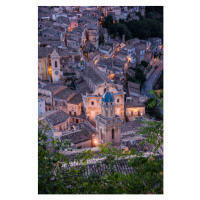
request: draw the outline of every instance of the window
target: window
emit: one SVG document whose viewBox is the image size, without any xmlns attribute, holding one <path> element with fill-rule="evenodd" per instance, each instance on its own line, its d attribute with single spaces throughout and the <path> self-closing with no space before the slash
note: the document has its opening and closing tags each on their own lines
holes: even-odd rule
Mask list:
<svg viewBox="0 0 200 200">
<path fill-rule="evenodd" d="M 74 116 L 76 116 L 76 112 L 74 112 Z"/>
<path fill-rule="evenodd" d="M 131 115 L 133 116 L 133 111 L 131 111 Z"/>
<path fill-rule="evenodd" d="M 120 101 L 118 98 L 117 100 L 118 104 Z"/>
<path fill-rule="evenodd" d="M 114 129 L 112 129 L 112 139 L 114 139 Z"/>
<path fill-rule="evenodd" d="M 64 69 L 64 64 L 63 67 Z"/>
<path fill-rule="evenodd" d="M 71 115 L 71 111 L 69 111 L 69 115 Z"/>
<path fill-rule="evenodd" d="M 92 100 L 91 105 L 94 105 L 94 102 Z"/>
<path fill-rule="evenodd" d="M 55 61 L 55 67 L 57 67 L 57 61 Z"/>
<path fill-rule="evenodd" d="M 105 111 L 106 115 L 107 117 L 108 115 L 108 111 Z"/>
</svg>

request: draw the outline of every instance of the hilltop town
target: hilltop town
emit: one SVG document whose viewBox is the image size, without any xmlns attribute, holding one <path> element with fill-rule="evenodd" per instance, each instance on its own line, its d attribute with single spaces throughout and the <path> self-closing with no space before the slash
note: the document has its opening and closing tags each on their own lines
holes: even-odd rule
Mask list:
<svg viewBox="0 0 200 200">
<path fill-rule="evenodd" d="M 48 133 L 50 137 L 63 141 L 68 139 L 71 143 L 70 152 L 65 149 L 62 153 L 69 156 L 78 153 L 87 149 L 97 149 L 98 144 L 111 143 L 111 146 L 121 149 L 131 150 L 134 146 L 141 152 L 151 152 L 152 145 L 137 145 L 147 137 L 138 133 L 139 129 L 146 125 L 139 121 L 147 121 L 162 120 L 163 115 L 163 111 L 161 107 L 149 108 L 146 106 L 155 97 L 148 91 L 163 89 L 163 39 L 160 33 L 157 34 L 156 30 L 148 35 L 144 35 L 142 31 L 138 33 L 139 29 L 136 24 L 140 25 L 141 30 L 143 26 L 142 23 L 147 23 L 146 17 L 153 15 L 143 6 L 56 6 L 51 6 L 38 7 L 38 117 L 40 121 L 49 125 L 51 129 Z M 162 148 L 157 153 L 162 155 Z M 159 13 L 157 18 L 160 18 Z"/>
</svg>

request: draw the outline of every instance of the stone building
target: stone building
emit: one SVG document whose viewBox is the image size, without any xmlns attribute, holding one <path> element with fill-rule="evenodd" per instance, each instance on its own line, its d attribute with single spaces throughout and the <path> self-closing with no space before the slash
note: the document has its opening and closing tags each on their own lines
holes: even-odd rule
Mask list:
<svg viewBox="0 0 200 200">
<path fill-rule="evenodd" d="M 45 101 L 45 109 L 46 111 L 51 110 L 55 109 L 54 108 L 53 101 L 53 96 L 58 93 L 62 90 L 66 88 L 67 87 L 62 85 L 56 84 L 49 84 L 42 86 L 40 83 L 38 90 L 38 100 Z"/>
<path fill-rule="evenodd" d="M 61 77 L 63 74 L 60 67 L 60 57 L 56 51 L 55 49 L 51 55 L 52 71 L 52 79 L 53 83 L 55 82 L 59 82 Z"/>
<path fill-rule="evenodd" d="M 126 102 L 125 104 L 126 116 L 128 117 L 129 121 L 131 121 L 135 119 L 137 117 L 142 116 L 146 116 L 145 113 L 145 104 L 137 102 Z"/>
<path fill-rule="evenodd" d="M 41 122 L 46 122 L 50 124 L 51 127 L 57 130 L 62 130 L 62 131 L 66 130 L 70 130 L 71 128 L 71 119 L 69 115 L 63 111 L 61 110 L 57 111 L 59 110 L 51 110 L 53 111 L 48 111 L 44 113 L 39 116 L 39 120 L 43 121 Z"/>
<path fill-rule="evenodd" d="M 53 48 L 38 47 L 38 78 L 40 78 L 42 80 L 50 80 L 51 74 L 51 61 L 50 56 L 53 51 Z"/>
<path fill-rule="evenodd" d="M 68 100 L 69 100 L 75 95 L 75 91 L 70 89 L 71 88 L 65 88 L 65 89 L 59 92 L 53 96 L 53 101 L 54 109 L 57 110 L 62 110 L 67 113 L 69 114 L 67 108 L 67 104 Z"/>
<path fill-rule="evenodd" d="M 103 95 L 106 91 L 106 87 L 109 86 L 110 90 L 110 91 L 115 98 L 115 102 L 116 104 L 115 109 L 115 113 L 123 118 L 124 118 L 124 97 L 125 93 L 123 90 L 123 86 L 115 84 L 101 72 L 101 71 L 94 67 L 90 66 L 86 66 L 85 70 L 83 72 L 83 76 L 76 82 L 76 86 L 79 90 L 81 93 L 83 100 L 83 106 L 85 114 L 88 120 L 94 120 L 95 116 L 96 115 L 101 113 L 101 107 L 100 105 L 101 99 Z"/>
<path fill-rule="evenodd" d="M 107 85 L 106 91 L 103 96 L 102 99 L 100 106 L 101 106 L 101 114 L 96 115 L 95 119 L 96 123 L 96 129 L 98 133 L 98 141 L 101 143 L 109 143 L 109 141 L 112 145 L 120 147 L 121 145 L 121 140 L 120 142 L 121 136 L 121 125 L 123 121 L 120 116 L 115 114 L 115 107 L 116 105 L 114 97 L 109 90 L 109 88 Z"/>
<path fill-rule="evenodd" d="M 38 115 L 40 115 L 40 114 L 45 112 L 45 101 L 43 101 L 40 99 L 38 99 Z"/>
<path fill-rule="evenodd" d="M 87 30 L 89 38 L 90 43 L 93 44 L 96 49 L 97 49 L 99 44 L 98 45 L 99 41 L 99 27 L 95 25 L 91 24 L 87 26 Z"/>
<path fill-rule="evenodd" d="M 78 126 L 74 127 L 76 129 L 64 131 L 60 137 L 60 140 L 70 140 L 71 142 L 71 143 L 75 144 L 76 149 L 89 148 L 93 146 L 92 141 L 93 143 L 93 133 L 95 136 L 96 132 L 96 131 L 94 127 L 88 122 L 82 122 L 84 123 L 79 123 Z"/>
</svg>

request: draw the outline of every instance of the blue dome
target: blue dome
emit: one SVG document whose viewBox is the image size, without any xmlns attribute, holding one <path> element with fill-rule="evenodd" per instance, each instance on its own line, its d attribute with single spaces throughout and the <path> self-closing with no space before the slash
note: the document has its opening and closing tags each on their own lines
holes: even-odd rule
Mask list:
<svg viewBox="0 0 200 200">
<path fill-rule="evenodd" d="M 114 102 L 114 96 L 108 91 L 106 91 L 102 98 L 102 102 L 107 102 L 105 103 Z"/>
</svg>

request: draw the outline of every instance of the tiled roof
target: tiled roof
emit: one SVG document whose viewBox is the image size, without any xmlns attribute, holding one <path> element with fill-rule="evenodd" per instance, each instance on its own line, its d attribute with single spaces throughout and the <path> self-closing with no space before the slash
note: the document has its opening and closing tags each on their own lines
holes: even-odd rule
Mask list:
<svg viewBox="0 0 200 200">
<path fill-rule="evenodd" d="M 76 85 L 80 91 L 81 93 L 81 94 L 85 95 L 87 93 L 85 92 L 92 93 L 93 92 L 90 88 L 85 81 L 80 81 L 82 82 L 78 82 Z"/>
<path fill-rule="evenodd" d="M 130 92 L 134 92 L 135 93 L 140 94 L 140 84 L 139 84 L 132 82 L 128 81 L 128 90 L 129 88 Z"/>
<path fill-rule="evenodd" d="M 94 67 L 88 66 L 85 68 L 84 75 L 87 77 L 97 86 L 97 85 L 105 83 L 112 83 L 109 78 L 108 78 L 98 69 Z"/>
<path fill-rule="evenodd" d="M 128 123 L 123 123 L 121 127 L 121 133 L 133 130 L 133 128 L 138 127 L 140 126 L 139 122 L 135 120 L 134 121 L 126 122 Z"/>
<path fill-rule="evenodd" d="M 108 172 L 108 167 L 104 162 L 100 162 L 102 163 L 99 163 L 99 165 L 95 164 L 89 164 L 85 166 L 85 170 L 83 174 L 85 176 L 87 176 L 91 174 L 92 173 L 96 173 L 101 176 L 105 174 L 105 172 Z M 116 172 L 120 172 L 124 174 L 134 173 L 134 168 L 129 166 L 128 163 L 128 161 L 124 159 L 125 160 L 121 160 L 117 161 L 114 165 L 114 170 L 115 168 Z"/>
<path fill-rule="evenodd" d="M 78 105 L 79 104 L 83 101 L 82 97 L 80 93 L 78 93 L 72 97 L 67 103 L 74 104 Z"/>
<path fill-rule="evenodd" d="M 58 111 L 46 117 L 46 120 L 54 126 L 64 122 L 69 118 L 69 115 L 63 111 L 59 110 L 61 111 Z"/>
<path fill-rule="evenodd" d="M 65 133 L 59 138 L 62 140 L 69 140 L 75 144 L 81 143 L 82 142 L 87 141 L 92 139 L 92 134 L 88 131 L 85 129 L 81 129 L 79 130 L 69 131 Z"/>
<path fill-rule="evenodd" d="M 46 90 L 53 92 L 55 90 L 56 90 L 61 87 L 65 87 L 65 86 L 57 84 L 50 84 L 46 85 L 41 89 Z"/>
<path fill-rule="evenodd" d="M 69 88 L 67 88 L 61 91 L 52 97 L 59 99 L 64 99 L 65 100 L 71 96 L 75 91 Z"/>
<path fill-rule="evenodd" d="M 126 108 L 137 107 L 145 107 L 145 105 L 141 103 L 135 102 L 126 102 L 125 105 Z"/>
<path fill-rule="evenodd" d="M 50 55 L 53 51 L 53 48 L 49 47 L 51 48 L 38 47 L 38 58 L 46 58 L 49 53 Z"/>
</svg>

